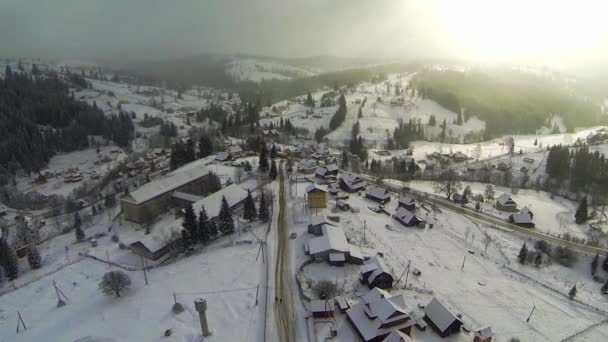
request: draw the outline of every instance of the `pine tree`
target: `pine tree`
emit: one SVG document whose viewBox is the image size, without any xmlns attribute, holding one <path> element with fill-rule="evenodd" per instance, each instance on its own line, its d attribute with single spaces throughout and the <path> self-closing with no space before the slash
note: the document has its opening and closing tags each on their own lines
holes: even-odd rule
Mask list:
<svg viewBox="0 0 608 342">
<path fill-rule="evenodd" d="M 30 251 L 28 255 L 28 262 L 31 268 L 33 269 L 37 269 L 41 267 L 41 257 L 38 250 L 35 246 L 33 246 Z"/>
<path fill-rule="evenodd" d="M 315 105 L 314 98 L 313 100 L 312 96 L 310 92 L 308 92 L 307 97 L 305 104 L 306 106 L 310 107 L 314 107 Z"/>
<path fill-rule="evenodd" d="M 535 261 L 535 265 L 537 268 L 541 266 L 542 262 L 542 253 L 540 251 L 536 254 Z"/>
<path fill-rule="evenodd" d="M 198 227 L 197 218 L 192 206 L 193 205 L 188 205 L 184 210 L 184 217 L 182 222 L 182 226 L 188 233 L 188 235 L 191 240 L 191 244 L 197 244 L 199 235 L 198 232 Z"/>
<path fill-rule="evenodd" d="M 275 159 L 277 158 L 277 151 L 275 143 L 274 145 L 273 143 L 270 154 L 270 158 L 274 160 Z"/>
<path fill-rule="evenodd" d="M 235 228 L 231 210 L 225 197 L 222 198 L 221 206 L 219 214 L 219 229 L 223 234 L 228 235 L 234 233 Z"/>
<path fill-rule="evenodd" d="M 263 222 L 268 222 L 270 218 L 269 215 L 269 210 L 268 205 L 266 202 L 266 197 L 264 191 L 262 191 L 260 197 L 259 209 L 258 218 Z"/>
<path fill-rule="evenodd" d="M 15 252 L 5 239 L 0 238 L 0 264 L 3 268 L 6 276 L 9 280 L 13 280 L 17 278 L 19 273 L 18 260 Z"/>
<path fill-rule="evenodd" d="M 344 150 L 342 153 L 341 164 L 341 168 L 346 169 L 347 169 L 349 164 L 348 155 L 346 151 Z"/>
<path fill-rule="evenodd" d="M 527 248 L 525 243 L 524 243 L 518 255 L 518 260 L 521 265 L 525 264 L 527 260 L 527 255 L 528 253 Z"/>
<path fill-rule="evenodd" d="M 272 180 L 276 180 L 276 179 L 278 175 L 277 166 L 275 160 L 272 160 L 271 167 L 269 172 L 269 176 Z"/>
<path fill-rule="evenodd" d="M 187 229 L 182 229 L 181 231 L 182 243 L 185 250 L 189 249 L 192 245 L 192 238 L 189 233 Z"/>
<path fill-rule="evenodd" d="M 77 241 L 83 241 L 85 238 L 85 234 L 83 230 L 82 229 L 82 221 L 77 211 L 74 216 L 74 224 L 75 234 Z"/>
<path fill-rule="evenodd" d="M 591 275 L 593 276 L 596 274 L 599 262 L 599 252 L 598 255 L 597 253 L 591 263 Z"/>
<path fill-rule="evenodd" d="M 607 272 L 608 272 L 608 256 L 607 254 L 604 260 L 602 265 L 602 269 Z"/>
<path fill-rule="evenodd" d="M 580 224 L 588 220 L 588 215 L 587 200 L 585 195 L 582 200 L 575 214 L 575 223 Z"/>
<path fill-rule="evenodd" d="M 211 220 L 210 220 L 208 224 L 208 228 L 209 236 L 210 240 L 211 240 L 215 239 L 218 235 L 218 230 L 215 221 Z"/>
<path fill-rule="evenodd" d="M 262 144 L 262 146 L 259 157 L 258 167 L 260 171 L 266 173 L 269 169 L 268 155 L 267 157 L 268 152 L 265 144 Z"/>
<path fill-rule="evenodd" d="M 250 222 L 255 220 L 257 216 L 257 210 L 250 190 L 248 190 L 248 194 L 245 200 L 244 205 L 244 211 L 243 215 L 244 219 Z"/>
<path fill-rule="evenodd" d="M 604 294 L 608 293 L 608 279 L 604 285 L 603 285 L 601 289 L 601 293 Z"/>
<path fill-rule="evenodd" d="M 210 239 L 209 228 L 209 219 L 205 209 L 204 205 L 199 213 L 198 222 L 198 238 L 199 242 L 203 243 L 207 243 Z"/>
<path fill-rule="evenodd" d="M 577 291 L 576 283 L 570 290 L 568 294 L 569 299 L 572 300 L 576 297 Z"/>
</svg>

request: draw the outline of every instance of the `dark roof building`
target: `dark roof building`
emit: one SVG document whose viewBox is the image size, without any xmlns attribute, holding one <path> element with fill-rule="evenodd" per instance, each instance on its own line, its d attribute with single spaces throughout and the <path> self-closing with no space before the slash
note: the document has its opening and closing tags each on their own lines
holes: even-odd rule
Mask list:
<svg viewBox="0 0 608 342">
<path fill-rule="evenodd" d="M 399 207 L 393 216 L 393 218 L 402 224 L 407 227 L 411 227 L 416 226 L 422 222 L 424 221 L 420 219 L 415 215 L 415 214 L 408 210 L 402 207 Z"/>
<path fill-rule="evenodd" d="M 462 323 L 459 318 L 455 315 L 442 303 L 437 298 L 433 298 L 430 303 L 425 306 L 424 311 L 425 315 L 424 320 L 431 326 L 434 331 L 442 337 L 446 337 L 452 334 L 460 331 L 460 327 Z"/>
<path fill-rule="evenodd" d="M 379 287 L 377 288 L 387 289 L 392 288 L 393 281 L 393 277 L 388 268 L 380 258 L 374 257 L 368 263 L 361 266 L 360 273 L 361 278 L 360 279 L 362 284 L 366 285 L 370 288 Z"/>
<path fill-rule="evenodd" d="M 364 189 L 365 187 L 365 183 L 359 176 L 352 174 L 346 174 L 348 175 L 343 175 L 339 180 L 340 185 L 343 190 L 349 192 L 356 192 Z"/>
<path fill-rule="evenodd" d="M 386 189 L 379 187 L 373 186 L 366 188 L 366 192 L 365 197 L 369 199 L 383 204 L 389 201 L 390 201 L 390 194 Z"/>
<path fill-rule="evenodd" d="M 399 199 L 398 206 L 406 209 L 412 211 L 416 209 L 415 206 L 415 201 L 411 196 L 407 195 L 402 195 Z"/>
</svg>

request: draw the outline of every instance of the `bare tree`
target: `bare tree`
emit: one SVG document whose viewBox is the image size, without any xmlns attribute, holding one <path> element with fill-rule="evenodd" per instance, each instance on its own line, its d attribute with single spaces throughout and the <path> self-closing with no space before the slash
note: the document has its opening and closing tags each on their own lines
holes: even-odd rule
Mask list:
<svg viewBox="0 0 608 342">
<path fill-rule="evenodd" d="M 115 295 L 116 297 L 120 297 L 121 291 L 129 288 L 131 284 L 131 281 L 129 277 L 125 272 L 121 271 L 110 271 L 105 273 L 100 283 L 99 282 L 99 287 L 103 294 L 108 295 Z"/>
<path fill-rule="evenodd" d="M 455 171 L 451 169 L 447 170 L 440 175 L 439 180 L 435 183 L 434 187 L 436 193 L 444 193 L 447 199 L 451 198 L 452 194 L 456 193 L 462 188 L 462 184 L 461 184 Z"/>
</svg>

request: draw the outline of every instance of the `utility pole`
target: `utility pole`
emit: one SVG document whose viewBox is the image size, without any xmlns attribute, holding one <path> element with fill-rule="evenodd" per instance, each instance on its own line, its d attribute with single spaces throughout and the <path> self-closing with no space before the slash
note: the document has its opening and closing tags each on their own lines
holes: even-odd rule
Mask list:
<svg viewBox="0 0 608 342">
<path fill-rule="evenodd" d="M 465 265 L 466 260 L 466 256 L 467 256 L 465 253 L 463 260 L 461 268 L 461 270 L 463 270 Z"/>
<path fill-rule="evenodd" d="M 396 284 L 398 284 L 402 278 L 406 273 L 406 271 L 408 276 L 406 276 L 405 287 L 407 287 L 407 281 L 409 274 L 409 272 L 411 261 L 412 260 L 408 260 L 408 263 L 402 274 L 399 278 Z"/>
<path fill-rule="evenodd" d="M 363 235 L 363 239 L 365 245 L 366 243 L 366 220 L 364 220 Z"/>
<path fill-rule="evenodd" d="M 22 326 L 24 330 L 27 330 L 27 327 L 19 311 L 17 311 L 18 313 L 18 323 L 17 327 L 16 332 L 19 333 L 20 326 Z"/>
<path fill-rule="evenodd" d="M 148 285 L 148 280 L 146 272 L 146 267 L 143 256 L 140 256 L 141 260 L 143 275 L 144 273 L 145 284 Z"/>
<path fill-rule="evenodd" d="M 535 311 L 535 305 L 534 305 L 526 321 L 528 324 L 530 320 L 534 311 Z"/>
<path fill-rule="evenodd" d="M 53 284 L 58 300 L 57 307 L 61 307 L 66 305 L 67 297 L 59 288 L 56 284 L 55 280 L 53 280 Z"/>
</svg>

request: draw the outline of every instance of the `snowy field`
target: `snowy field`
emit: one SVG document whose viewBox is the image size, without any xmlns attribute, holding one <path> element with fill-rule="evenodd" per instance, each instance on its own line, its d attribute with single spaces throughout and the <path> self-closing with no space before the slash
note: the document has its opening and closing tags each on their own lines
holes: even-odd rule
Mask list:
<svg viewBox="0 0 608 342">
<path fill-rule="evenodd" d="M 577 204 L 569 200 L 556 196 L 553 198 L 548 192 L 523 189 L 519 189 L 517 193 L 513 194 L 511 188 L 507 188 L 494 185 L 495 197 L 499 196 L 503 193 L 508 193 L 517 204 L 519 209 L 527 206 L 534 214 L 535 229 L 544 232 L 554 235 L 561 235 L 567 233 L 576 236 L 585 238 L 588 228 L 586 224 L 576 224 L 574 221 L 574 214 L 576 210 Z M 413 189 L 430 193 L 435 193 L 434 182 L 430 181 L 411 181 L 404 184 Z M 510 213 L 503 212 L 494 208 L 491 203 L 483 203 L 482 208 L 484 212 L 507 219 Z M 461 193 L 467 185 L 471 187 L 473 194 L 484 194 L 486 184 L 473 182 L 462 182 L 462 186 Z M 470 203 L 469 206 L 474 207 L 475 203 Z"/>
<path fill-rule="evenodd" d="M 534 241 L 526 241 L 503 232 L 490 229 L 449 211 L 434 213 L 419 209 L 417 215 L 436 224 L 433 229 L 405 228 L 385 214 L 375 214 L 367 208 L 375 203 L 351 193 L 347 203 L 360 209 L 359 214 L 331 213 L 339 216 L 349 242 L 360 246 L 364 254 L 372 256 L 379 252 L 383 253 L 385 261 L 398 279 L 409 261 L 423 273 L 419 278 L 409 274 L 408 288 L 404 289 L 404 278 L 391 293 L 404 293 L 409 309 L 416 310 L 418 304 L 426 304 L 434 295 L 446 302 L 456 313 L 462 313 L 465 325 L 474 328 L 489 324 L 496 335 L 496 340 L 505 341 L 512 337 L 518 337 L 523 341 L 558 341 L 604 319 L 605 314 L 591 306 L 599 307 L 604 313 L 608 308 L 608 304 L 599 293 L 600 284 L 594 283 L 588 272 L 589 259 L 582 260 L 571 270 L 556 264 L 548 264 L 538 269 L 531 266 L 520 266 L 515 259 L 523 242 L 533 245 Z M 346 296 L 355 302 L 369 290 L 356 283 L 358 267 L 335 268 L 323 263 L 313 265 L 304 271 L 304 277 L 314 280 L 332 280 L 344 287 Z M 302 245 L 306 234 L 307 213 L 301 203 L 305 183 L 299 183 L 296 190 L 292 185 L 292 213 L 303 222 L 294 227 L 299 236 L 294 242 L 300 263 L 309 258 L 303 254 Z M 413 328 L 413 338 L 427 341 L 469 341 L 473 338 L 462 333 L 443 340 L 431 331 L 421 332 Z M 351 341 L 354 333 L 343 314 L 338 314 L 336 322 L 339 328 L 338 341 Z M 608 327 L 601 326 L 583 335 L 596 338 L 608 336 Z M 570 302 L 565 294 L 575 282 L 579 288 L 578 302 Z M 318 341 L 329 333 L 327 324 L 319 323 L 314 325 Z M 525 321 L 534 304 L 537 308 L 529 324 Z M 389 213 L 394 211 L 396 200 L 395 196 L 388 206 Z M 330 213 L 329 208 L 315 214 Z M 530 198 L 530 205 L 537 204 Z M 366 226 L 364 239 L 362 228 Z M 557 203 L 555 210 L 561 210 Z"/>
<path fill-rule="evenodd" d="M 287 79 L 317 75 L 316 71 L 305 68 L 297 67 L 289 65 L 263 61 L 250 58 L 236 58 L 226 65 L 226 71 L 235 78 L 241 80 L 246 80 L 255 82 L 259 82 L 263 80 L 278 79 Z"/>
</svg>

